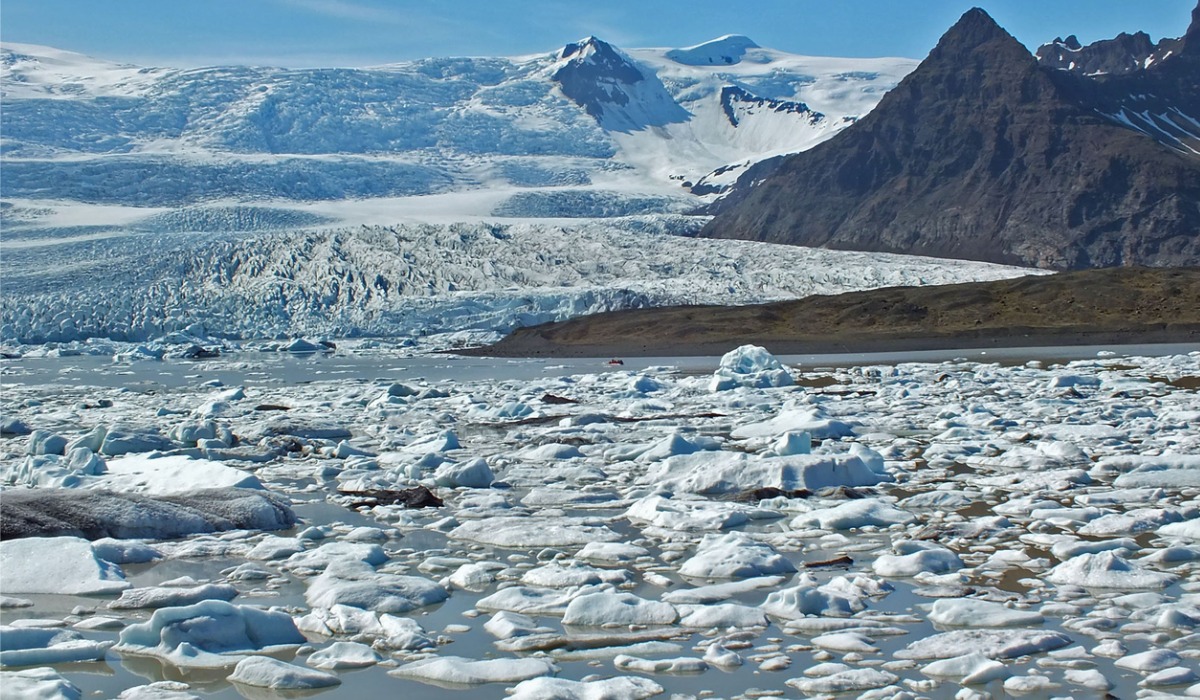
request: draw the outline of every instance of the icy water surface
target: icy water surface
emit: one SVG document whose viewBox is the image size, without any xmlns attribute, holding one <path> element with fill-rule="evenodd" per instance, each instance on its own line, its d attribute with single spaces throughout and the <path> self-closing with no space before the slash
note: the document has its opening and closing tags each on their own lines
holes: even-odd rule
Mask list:
<svg viewBox="0 0 1200 700">
<path fill-rule="evenodd" d="M 1200 356 L 1181 346 L 1109 354 L 1093 348 L 857 358 L 787 358 L 795 384 L 759 386 L 774 370 L 762 364 L 734 377 L 736 387 L 712 390 L 717 358 L 629 360 L 615 368 L 596 360 L 539 361 L 349 355 L 123 363 L 84 357 L 5 361 L 4 417 L 72 439 L 99 426 L 164 437 L 158 452 L 205 458 L 254 475 L 268 489 L 290 497 L 301 523 L 291 531 L 148 540 L 162 558 L 121 568 L 135 588 L 229 582 L 239 591 L 232 603 L 287 611 L 304 629 L 310 645 L 272 652 L 303 667 L 310 653 L 350 639 L 374 645 L 383 661 L 367 669 L 334 671 L 342 684 L 319 693 L 328 697 L 537 697 L 534 681 L 458 685 L 394 677 L 387 672 L 421 658 L 551 659 L 561 679 L 642 678 L 642 692 L 685 697 L 1078 697 L 1193 696 L 1199 693 L 1200 627 Z M 382 587 L 397 574 L 435 582 L 450 596 L 396 615 L 417 621 L 432 646 L 397 650 L 398 638 L 362 629 L 329 636 L 312 634 L 313 596 L 324 578 L 297 558 L 341 542 L 378 544 L 386 556 L 364 579 Z M 108 650 L 104 661 L 53 665 L 88 697 L 110 697 L 157 680 L 182 681 L 194 697 L 297 697 L 296 693 L 229 684 L 228 671 L 179 667 L 134 649 Z M 33 604 L 0 612 L 4 625 L 27 619 L 70 626 L 99 614 L 140 623 L 153 611 L 107 607 L 115 597 L 4 592 Z M 10 486 L 52 486 L 64 473 L 27 455 L 31 437 L 0 437 L 0 466 Z M 446 501 L 444 508 L 349 507 L 344 492 L 408 487 L 424 482 Z M 483 628 L 503 610 L 527 613 L 541 630 L 501 639 Z M 178 426 L 209 423 L 229 430 L 237 444 L 189 446 Z M 268 572 L 261 580 L 230 577 L 248 562 Z M 543 651 L 505 651 L 539 635 Z M 117 641 L 117 631 L 82 631 L 85 639 Z M 665 658 L 690 672 L 649 670 Z M 71 482 L 85 488 L 104 477 L 82 473 Z M 142 483 L 108 482 L 134 490 L 154 487 L 153 475 Z M 603 540 L 641 548 L 618 555 Z M 262 548 L 304 534 L 274 554 Z M 102 455 L 119 472 L 120 457 Z"/>
</svg>

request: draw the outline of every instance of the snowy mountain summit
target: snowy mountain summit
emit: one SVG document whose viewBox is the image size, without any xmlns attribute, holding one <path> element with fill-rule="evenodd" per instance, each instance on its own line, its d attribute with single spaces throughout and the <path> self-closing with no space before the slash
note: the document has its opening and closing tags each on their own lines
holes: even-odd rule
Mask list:
<svg viewBox="0 0 1200 700">
<path fill-rule="evenodd" d="M 748 37 L 740 35 L 727 35 L 692 47 L 668 50 L 665 54 L 667 58 L 681 64 L 695 66 L 734 65 L 741 62 L 749 50 L 761 48 Z M 770 58 L 759 51 L 749 59 L 760 63 L 769 62 Z"/>
<path fill-rule="evenodd" d="M 710 200 L 751 163 L 818 144 L 870 110 L 917 62 L 906 59 L 808 58 L 760 47 L 747 37 L 732 35 L 687 48 L 621 49 L 592 36 L 545 54 L 507 58 L 433 58 L 369 68 L 288 69 L 234 65 L 194 69 L 148 68 L 112 63 L 48 47 L 9 44 L 0 48 L 0 92 L 6 112 L 0 197 L 16 207 L 6 212 L 11 223 L 23 225 L 50 201 L 56 212 L 73 203 L 134 208 L 119 220 L 137 220 L 146 207 L 206 206 L 210 203 L 270 205 L 337 220 L 345 218 L 344 200 L 374 199 L 367 223 L 389 224 L 401 219 L 427 221 L 596 216 L 687 211 Z"/>
</svg>

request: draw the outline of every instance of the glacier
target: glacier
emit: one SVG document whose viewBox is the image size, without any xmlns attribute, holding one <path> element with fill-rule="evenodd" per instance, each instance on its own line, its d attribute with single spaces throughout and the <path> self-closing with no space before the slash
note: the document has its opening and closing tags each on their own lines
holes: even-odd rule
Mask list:
<svg viewBox="0 0 1200 700">
<path fill-rule="evenodd" d="M 472 330 L 485 335 L 589 313 L 667 304 L 739 304 L 879 287 L 1007 278 L 1026 270 L 990 264 L 691 238 L 684 235 L 700 226 L 695 217 L 653 216 L 582 220 L 574 222 L 419 224 L 244 233 L 111 231 L 95 235 L 19 239 L 5 245 L 0 270 L 6 286 L 0 301 L 0 341 L 29 344 L 80 341 L 93 337 L 140 343 L 183 331 L 199 338 L 249 339 L 295 337 L 389 337 L 436 341 L 438 336 Z"/>
<path fill-rule="evenodd" d="M 695 239 L 706 218 L 692 215 L 754 162 L 819 144 L 864 114 L 917 63 L 899 58 L 859 59 L 804 57 L 760 47 L 745 37 L 729 36 L 686 49 L 620 49 L 592 36 L 545 54 L 516 57 L 434 58 L 367 68 L 289 69 L 249 66 L 181 69 L 119 65 L 48 47 L 13 44 L 0 46 L 0 94 L 7 115 L 0 145 L 0 276 L 0 343 L 13 344 L 67 343 L 98 339 L 128 342 L 387 336 L 437 348 L 490 339 L 516 328 L 601 311 L 669 304 L 741 304 L 878 287 L 996 279 L 1025 273 L 1019 268 Z"/>
</svg>

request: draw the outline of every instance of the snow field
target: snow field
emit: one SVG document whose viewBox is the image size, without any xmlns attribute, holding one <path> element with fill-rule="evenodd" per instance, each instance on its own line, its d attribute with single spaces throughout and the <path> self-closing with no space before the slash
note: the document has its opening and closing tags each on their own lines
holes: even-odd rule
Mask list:
<svg viewBox="0 0 1200 700">
<path fill-rule="evenodd" d="M 1188 386 L 1200 373 L 1200 354 L 1009 365 L 956 361 L 822 369 L 781 365 L 759 349 L 740 347 L 700 376 L 662 367 L 513 380 L 499 360 L 492 379 L 427 381 L 398 372 L 298 383 L 259 381 L 231 390 L 205 382 L 134 396 L 117 388 L 19 384 L 7 389 L 14 415 L 32 434 L 0 438 L 0 469 L 39 484 L 38 469 L 64 469 L 33 454 L 59 436 L 67 443 L 100 439 L 97 425 L 136 425 L 165 439 L 151 452 L 96 457 L 72 488 L 81 489 L 127 459 L 144 475 L 161 459 L 168 473 L 215 473 L 210 461 L 254 476 L 263 491 L 290 497 L 303 523 L 271 534 L 251 529 L 170 539 L 4 541 L 4 683 L 61 697 L 128 691 L 128 677 L 76 673 L 73 659 L 154 657 L 175 668 L 208 669 L 240 687 L 313 688 L 339 682 L 344 692 L 504 693 L 526 698 L 734 694 L 750 688 L 815 695 L 848 691 L 873 697 L 950 697 L 967 693 L 1195 693 L 1200 583 L 1200 485 L 1196 469 L 1198 397 Z M 427 485 L 446 501 L 439 509 L 363 504 L 362 489 L 400 489 Z M 712 378 L 785 371 L 795 384 L 748 381 L 714 388 Z M 44 576 L 20 547 L 52 552 L 68 573 Z M 445 481 L 446 465 L 465 465 L 489 478 Z M 196 444 L 208 433 L 228 435 L 204 462 Z M 191 577 L 154 575 L 187 562 Z M 286 422 L 256 406 L 288 406 Z M 250 355 L 221 359 L 255 370 Z M 112 480 L 105 486 L 136 491 L 135 482 Z M 212 692 L 183 681 L 174 692 Z M 35 581 L 26 595 L 8 581 Z M 693 480 L 676 464 L 699 464 Z M 54 671 L 8 669 L 50 663 Z"/>
</svg>

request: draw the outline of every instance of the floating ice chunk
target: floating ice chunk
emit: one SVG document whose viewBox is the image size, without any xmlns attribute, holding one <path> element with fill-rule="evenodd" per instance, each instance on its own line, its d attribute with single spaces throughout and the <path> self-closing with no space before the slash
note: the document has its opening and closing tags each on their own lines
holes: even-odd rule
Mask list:
<svg viewBox="0 0 1200 700">
<path fill-rule="evenodd" d="M 583 545 L 592 542 L 609 542 L 621 539 L 618 534 L 606 527 L 592 524 L 586 520 L 567 517 L 547 518 L 512 516 L 498 516 L 463 523 L 449 532 L 449 538 L 467 540 L 504 548 L 564 547 Z"/>
<path fill-rule="evenodd" d="M 1124 534 L 1131 535 L 1154 530 L 1164 524 L 1180 521 L 1183 517 L 1179 509 L 1171 508 L 1138 508 L 1128 510 L 1123 513 L 1114 513 L 1103 516 L 1086 524 L 1077 531 L 1079 535 L 1099 537 L 1111 537 Z"/>
<path fill-rule="evenodd" d="M 1157 671 L 1145 677 L 1138 685 L 1142 687 L 1156 687 L 1192 684 L 1200 680 L 1200 676 L 1192 669 L 1182 666 L 1177 666 Z"/>
<path fill-rule="evenodd" d="M 1062 374 L 1051 378 L 1048 384 L 1048 388 L 1053 389 L 1081 387 L 1097 387 L 1101 385 L 1101 379 L 1091 375 L 1069 374 Z"/>
<path fill-rule="evenodd" d="M 819 407 L 812 406 L 790 407 L 786 406 L 776 417 L 768 420 L 740 425 L 731 432 L 732 437 L 740 439 L 755 438 L 775 438 L 790 432 L 805 432 L 815 439 L 834 439 L 853 435 L 853 427 L 845 422 L 828 417 Z"/>
<path fill-rule="evenodd" d="M 496 612 L 501 611 L 508 611 L 532 615 L 563 614 L 571 600 L 582 595 L 599 591 L 597 587 L 590 586 L 560 590 L 522 586 L 512 586 L 500 590 L 477 601 L 476 606 L 479 610 Z"/>
<path fill-rule="evenodd" d="M 40 667 L 0 673 L 0 682 L 6 696 L 31 700 L 82 700 L 83 691 L 52 668 Z"/>
<path fill-rule="evenodd" d="M 435 642 L 416 621 L 410 618 L 377 613 L 345 605 L 335 605 L 327 609 L 314 609 L 308 614 L 296 619 L 297 628 L 320 637 L 347 636 L 372 641 L 375 646 L 381 649 L 416 651 L 436 647 Z"/>
<path fill-rule="evenodd" d="M 153 547 L 143 543 L 135 541 L 110 538 L 102 538 L 92 542 L 92 547 L 98 557 L 115 564 L 122 564 L 145 563 L 162 558 L 162 553 Z"/>
<path fill-rule="evenodd" d="M 109 604 L 114 609 L 160 608 L 165 607 L 191 605 L 206 600 L 216 600 L 229 601 L 238 595 L 237 589 L 232 586 L 224 584 L 208 584 L 194 587 L 183 587 L 165 586 L 134 588 L 123 591 L 119 599 Z"/>
<path fill-rule="evenodd" d="M 732 603 L 706 605 L 682 605 L 678 607 L 681 617 L 679 624 L 683 628 L 712 629 L 765 627 L 769 624 L 765 613 L 761 608 Z"/>
<path fill-rule="evenodd" d="M 35 593 L 85 595 L 110 594 L 132 587 L 125 579 L 120 567 L 99 557 L 91 544 L 86 540 L 76 537 L 29 537 L 18 539 L 0 541 L 0 587 L 6 594 L 21 593 Z"/>
<path fill-rule="evenodd" d="M 893 655 L 897 658 L 919 660 L 948 659 L 968 654 L 978 654 L 995 659 L 1007 659 L 1049 651 L 1069 645 L 1072 638 L 1058 631 L 1016 629 L 1012 630 L 967 629 L 940 633 L 917 640 Z"/>
<path fill-rule="evenodd" d="M 666 386 L 660 381 L 648 375 L 642 374 L 632 378 L 629 385 L 630 390 L 644 394 L 662 391 Z"/>
<path fill-rule="evenodd" d="M 908 541 L 901 541 L 894 544 L 897 555 L 880 555 L 872 564 L 872 569 L 877 575 L 887 577 L 914 577 L 921 573 L 942 574 L 956 571 L 964 566 L 957 554 L 946 548 L 931 544 Z"/>
<path fill-rule="evenodd" d="M 1133 564 L 1111 551 L 1092 554 L 1088 553 L 1079 555 L 1056 566 L 1046 574 L 1046 580 L 1061 585 L 1073 585 L 1083 587 L 1128 589 L 1149 588 L 1163 588 L 1176 580 L 1176 576 L 1165 573 L 1151 571 Z"/>
<path fill-rule="evenodd" d="M 92 538 L 109 537 L 162 539 L 200 533 L 237 529 L 275 530 L 288 528 L 295 524 L 295 515 L 285 499 L 263 490 L 218 488 L 190 493 L 157 497 L 71 489 L 31 489 L 9 490 L 0 493 L 5 516 L 4 537 L 26 537 L 49 534 L 76 533 Z"/>
<path fill-rule="evenodd" d="M 117 696 L 117 700 L 201 700 L 199 696 L 189 692 L 190 685 L 177 681 L 158 681 L 147 684 L 125 689 Z"/>
<path fill-rule="evenodd" d="M 439 486 L 451 488 L 461 487 L 468 488 L 488 488 L 495 480 L 495 475 L 485 459 L 477 458 L 472 460 L 440 465 L 434 473 L 434 481 Z"/>
<path fill-rule="evenodd" d="M 801 515 L 792 520 L 791 526 L 795 529 L 810 527 L 832 530 L 848 530 L 871 526 L 887 527 L 893 525 L 905 525 L 913 522 L 917 519 L 911 513 L 897 508 L 881 500 L 873 498 L 867 498 L 847 502 L 834 507 L 817 509 Z"/>
<path fill-rule="evenodd" d="M 494 614 L 483 626 L 486 631 L 499 639 L 506 639 L 533 634 L 544 634 L 554 631 L 550 628 L 537 626 L 533 618 L 509 611 L 501 611 Z"/>
<path fill-rule="evenodd" d="M 249 657 L 238 662 L 233 672 L 226 680 L 243 685 L 281 690 L 301 690 L 323 688 L 340 685 L 341 681 L 337 676 L 320 671 L 306 668 L 268 657 Z"/>
<path fill-rule="evenodd" d="M 743 507 L 737 504 L 702 500 L 677 500 L 653 494 L 636 501 L 624 513 L 630 520 L 647 523 L 662 528 L 678 530 L 721 530 L 745 524 L 749 519 Z"/>
<path fill-rule="evenodd" d="M 684 657 L 661 659 L 646 659 L 623 654 L 614 657 L 613 664 L 618 670 L 627 671 L 633 671 L 650 674 L 681 674 L 700 673 L 708 669 L 708 664 L 702 659 L 690 657 Z"/>
<path fill-rule="evenodd" d="M 1157 533 L 1160 537 L 1175 538 L 1200 541 L 1200 518 L 1193 518 L 1181 522 L 1169 523 L 1158 528 Z"/>
<path fill-rule="evenodd" d="M 722 669 L 729 670 L 744 665 L 745 661 L 737 652 L 726 647 L 721 639 L 715 639 L 706 648 L 703 660 L 708 664 Z"/>
<path fill-rule="evenodd" d="M 83 661 L 94 661 L 103 659 L 112 642 L 103 642 L 84 639 L 78 632 L 56 629 L 10 626 L 0 626 L 0 666 L 36 666 Z"/>
<path fill-rule="evenodd" d="M 1012 674 L 1004 664 L 979 653 L 972 653 L 964 655 L 939 660 L 928 664 L 921 668 L 921 672 L 932 677 L 951 679 L 963 685 L 980 684 L 985 684 L 995 680 L 1007 679 Z"/>
<path fill-rule="evenodd" d="M 1024 695 L 1049 691 L 1060 686 L 1047 676 L 1035 675 L 1015 675 L 1007 678 L 1003 684 L 1003 688 L 1007 693 L 1015 695 Z"/>
<path fill-rule="evenodd" d="M 291 555 L 284 564 L 284 568 L 295 570 L 302 569 L 323 570 L 333 563 L 343 561 L 357 561 L 376 566 L 387 561 L 389 558 L 380 545 L 365 543 L 330 542 L 317 548 Z"/>
<path fill-rule="evenodd" d="M 505 658 L 477 660 L 454 656 L 441 656 L 412 662 L 389 671 L 389 675 L 426 682 L 472 685 L 490 683 L 511 683 L 551 675 L 558 671 L 558 667 L 549 660 L 537 658 Z"/>
<path fill-rule="evenodd" d="M 27 446 L 27 453 L 31 455 L 63 455 L 68 443 L 67 439 L 63 437 L 45 430 L 33 430 L 30 434 Z"/>
<path fill-rule="evenodd" d="M 504 567 L 498 563 L 480 562 L 473 562 L 462 565 L 451 574 L 447 579 L 450 584 L 459 589 L 478 592 L 483 591 L 489 585 L 496 580 L 496 572 Z"/>
<path fill-rule="evenodd" d="M 118 652 L 155 657 L 182 668 L 226 668 L 234 665 L 247 654 L 302 644 L 306 641 L 297 628 L 291 617 L 282 612 L 266 611 L 248 606 L 240 606 L 221 601 L 211 600 L 188 606 L 157 609 L 148 621 L 127 626 L 120 632 L 119 643 L 115 648 Z"/>
<path fill-rule="evenodd" d="M 885 687 L 898 681 L 899 677 L 887 671 L 870 668 L 848 670 L 817 678 L 795 678 L 787 680 L 786 684 L 808 695 L 820 695 L 855 692 Z"/>
<path fill-rule="evenodd" d="M 843 653 L 855 652 L 860 653 L 873 653 L 880 650 L 875 646 L 867 635 L 857 632 L 845 632 L 832 632 L 816 636 L 810 640 L 813 645 L 826 650 Z"/>
<path fill-rule="evenodd" d="M 1067 669 L 1064 674 L 1064 679 L 1069 683 L 1093 690 L 1100 691 L 1107 691 L 1113 688 L 1114 684 L 1105 677 L 1099 670 L 1093 669 Z"/>
<path fill-rule="evenodd" d="M 704 451 L 717 451 L 721 449 L 721 443 L 715 439 L 703 436 L 696 436 L 689 438 L 678 432 L 673 433 L 654 444 L 637 456 L 637 461 L 645 463 L 659 461 L 673 456 L 693 454 Z"/>
<path fill-rule="evenodd" d="M 667 625 L 675 623 L 679 618 L 678 610 L 669 603 L 647 600 L 628 593 L 601 592 L 584 595 L 575 598 L 568 603 L 563 618 L 563 625 L 590 626 Z"/>
<path fill-rule="evenodd" d="M 723 535 L 706 534 L 698 545 L 696 554 L 681 565 L 679 571 L 681 575 L 697 578 L 750 578 L 767 575 L 791 573 L 796 571 L 795 565 L 768 544 L 755 541 L 743 533 L 730 533 Z"/>
<path fill-rule="evenodd" d="M 950 627 L 1005 627 L 1039 625 L 1045 620 L 1038 612 L 1016 610 L 1005 606 L 999 603 L 969 598 L 939 599 L 935 601 L 929 614 L 929 620 L 939 625 Z"/>
<path fill-rule="evenodd" d="M 741 386 L 757 388 L 782 387 L 794 385 L 794 378 L 774 356 L 762 347 L 751 345 L 743 345 L 727 353 L 721 358 L 719 366 L 709 384 L 709 390 L 713 392 L 724 391 Z"/>
<path fill-rule="evenodd" d="M 116 456 L 170 449 L 174 446 L 170 440 L 159 433 L 157 428 L 140 426 L 130 427 L 111 426 L 106 431 L 104 439 L 99 452 L 106 456 Z"/>
<path fill-rule="evenodd" d="M 782 457 L 761 457 L 741 453 L 719 452 L 700 452 L 695 454 L 671 457 L 651 467 L 640 481 L 677 492 L 711 495 L 739 492 L 759 488 L 776 488 L 786 491 L 842 486 L 869 486 L 893 479 L 875 472 L 860 457 L 849 455 L 821 455 L 805 454 Z"/>
<path fill-rule="evenodd" d="M 520 500 L 522 504 L 536 507 L 605 504 L 620 500 L 620 495 L 614 491 L 589 488 L 583 488 L 573 485 L 534 487 Z"/>
<path fill-rule="evenodd" d="M 1051 553 L 1062 562 L 1084 553 L 1098 553 L 1103 551 L 1126 550 L 1130 552 L 1136 552 L 1141 547 L 1131 538 L 1119 538 L 1095 541 L 1079 540 L 1069 536 L 1064 536 L 1064 539 L 1054 543 L 1050 549 Z"/>
<path fill-rule="evenodd" d="M 589 542 L 576 554 L 576 559 L 590 562 L 594 564 L 614 566 L 629 563 L 639 558 L 649 556 L 650 551 L 640 546 L 619 542 Z"/>
<path fill-rule="evenodd" d="M 543 587 L 558 588 L 605 583 L 617 585 L 629 582 L 631 577 L 627 571 L 595 568 L 579 563 L 567 566 L 555 562 L 547 565 L 530 569 L 523 574 L 521 580 L 524 584 Z"/>
<path fill-rule="evenodd" d="M 153 458 L 143 455 L 119 457 L 108 461 L 106 474 L 96 478 L 89 486 L 123 492 L 132 492 L 159 495 L 186 493 L 203 489 L 228 487 L 262 489 L 263 485 L 255 475 L 212 460 L 196 459 L 184 456 L 162 456 Z"/>
<path fill-rule="evenodd" d="M 322 352 L 332 349 L 325 345 L 320 343 L 307 340 L 303 338 L 297 337 L 289 343 L 279 348 L 281 351 L 302 354 Z"/>
<path fill-rule="evenodd" d="M 3 595 L 0 595 L 0 610 L 9 609 L 31 607 L 34 605 L 33 601 L 22 598 Z"/>
<path fill-rule="evenodd" d="M 386 613 L 401 613 L 442 602 L 449 597 L 448 591 L 438 583 L 425 578 L 376 572 L 369 563 L 358 561 L 337 561 L 330 564 L 322 574 L 311 580 L 305 593 L 305 598 L 309 605 L 315 608 L 328 608 L 337 605 L 346 605 Z"/>
<path fill-rule="evenodd" d="M 1115 471 L 1122 473 L 1113 482 L 1114 486 L 1120 488 L 1141 488 L 1152 487 L 1175 488 L 1200 487 L 1200 455 L 1181 455 L 1167 454 L 1156 456 L 1126 455 L 1106 458 L 1098 462 L 1096 469 L 1110 472 Z"/>
<path fill-rule="evenodd" d="M 791 456 L 811 453 L 812 443 L 812 436 L 809 432 L 797 431 L 786 431 L 771 445 L 766 454 L 777 456 Z"/>
<path fill-rule="evenodd" d="M 602 680 L 588 681 L 576 681 L 565 679 L 541 677 L 523 681 L 514 688 L 508 700 L 617 700 L 641 700 L 663 693 L 665 688 L 649 679 L 640 677 L 624 676 Z"/>
<path fill-rule="evenodd" d="M 760 577 L 671 591 L 664 593 L 662 597 L 664 601 L 679 605 L 704 605 L 723 601 L 744 593 L 765 588 L 774 588 L 784 581 L 784 576 L 765 576 Z"/>
<path fill-rule="evenodd" d="M 866 608 L 861 599 L 846 596 L 839 593 L 824 590 L 814 585 L 802 584 L 790 588 L 777 591 L 770 594 L 762 607 L 768 614 L 785 619 L 795 619 L 810 615 L 838 617 L 847 617 Z"/>
<path fill-rule="evenodd" d="M 304 550 L 304 543 L 298 538 L 290 537 L 266 536 L 247 553 L 246 558 L 263 561 L 287 558 Z"/>
<path fill-rule="evenodd" d="M 558 443 L 552 443 L 523 449 L 517 452 L 516 456 L 524 460 L 533 461 L 544 461 L 549 462 L 581 458 L 585 456 L 576 446 Z"/>
<path fill-rule="evenodd" d="M 324 670 L 332 670 L 362 668 L 374 665 L 383 659 L 369 646 L 355 642 L 336 642 L 312 654 L 306 660 L 307 665 Z"/>
<path fill-rule="evenodd" d="M 1166 649 L 1152 649 L 1145 652 L 1121 657 L 1114 662 L 1116 666 L 1144 674 L 1148 674 L 1177 666 L 1182 663 L 1182 658 L 1176 652 Z"/>
</svg>

